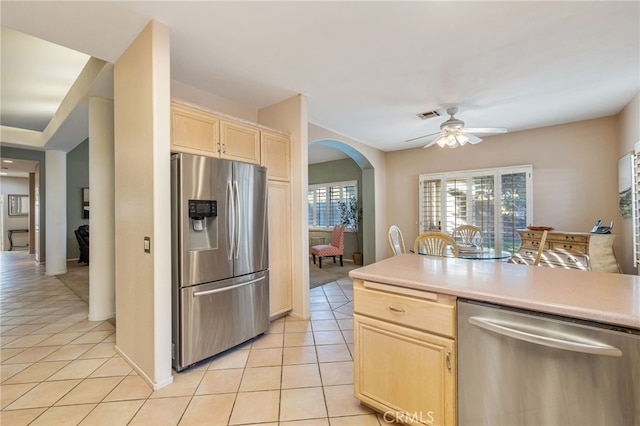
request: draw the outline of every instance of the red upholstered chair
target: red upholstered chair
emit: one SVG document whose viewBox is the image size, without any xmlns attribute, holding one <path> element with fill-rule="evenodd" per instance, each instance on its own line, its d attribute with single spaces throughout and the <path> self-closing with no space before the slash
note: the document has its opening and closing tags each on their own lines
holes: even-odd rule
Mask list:
<svg viewBox="0 0 640 426">
<path fill-rule="evenodd" d="M 333 257 L 334 264 L 336 261 L 336 256 L 340 256 L 340 265 L 343 266 L 344 236 L 345 225 L 335 225 L 332 232 L 331 244 L 325 245 L 317 245 L 311 247 L 311 252 L 314 264 L 316 264 L 316 256 L 319 256 L 319 268 L 322 268 L 322 257 Z"/>
</svg>

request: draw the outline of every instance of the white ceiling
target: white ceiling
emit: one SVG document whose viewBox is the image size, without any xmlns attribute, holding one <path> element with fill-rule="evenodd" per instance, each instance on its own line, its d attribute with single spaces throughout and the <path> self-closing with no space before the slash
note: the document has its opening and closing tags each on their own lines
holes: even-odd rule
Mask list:
<svg viewBox="0 0 640 426">
<path fill-rule="evenodd" d="M 113 63 L 151 18 L 166 24 L 171 30 L 171 79 L 258 109 L 302 92 L 308 98 L 309 122 L 388 152 L 422 145 L 421 141 L 409 145 L 405 140 L 437 131 L 448 106 L 459 106 L 458 116 L 469 127 L 504 127 L 515 131 L 617 114 L 640 89 L 640 2 L 485 2 L 377 1 L 333 2 L 290 1 L 224 2 L 220 1 L 36 2 L 1 1 L 1 25 Z M 24 61 L 25 67 L 36 66 L 49 70 L 40 53 L 25 50 L 18 53 L 37 62 Z M 424 122 L 415 114 L 436 109 L 444 115 Z M 20 100 L 12 89 L 15 100 L 38 102 L 36 92 Z M 107 91 L 104 74 L 94 90 Z M 51 139 L 64 141 L 65 125 Z M 3 81 L 6 60 L 3 53 Z"/>
</svg>

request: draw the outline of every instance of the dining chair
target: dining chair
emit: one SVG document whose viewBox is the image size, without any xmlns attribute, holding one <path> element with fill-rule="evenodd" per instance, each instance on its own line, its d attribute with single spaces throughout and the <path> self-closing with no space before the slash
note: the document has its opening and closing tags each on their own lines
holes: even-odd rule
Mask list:
<svg viewBox="0 0 640 426">
<path fill-rule="evenodd" d="M 345 224 L 341 225 L 335 225 L 332 232 L 332 236 L 330 244 L 311 246 L 311 252 L 313 259 L 313 263 L 316 264 L 316 256 L 319 256 L 319 268 L 322 268 L 322 257 L 333 257 L 334 264 L 338 255 L 340 259 L 340 266 L 343 266 L 344 236 Z"/>
<path fill-rule="evenodd" d="M 469 245 L 473 245 L 475 241 L 479 241 L 478 246 L 482 247 L 483 234 L 481 228 L 473 225 L 460 225 L 454 229 L 452 235 L 458 244 Z"/>
<path fill-rule="evenodd" d="M 389 228 L 388 235 L 388 240 L 391 251 L 394 256 L 399 254 L 406 253 L 405 245 L 402 233 L 398 226 L 393 225 Z"/>
<path fill-rule="evenodd" d="M 458 258 L 459 250 L 458 245 L 454 239 L 448 234 L 438 231 L 429 231 L 419 235 L 414 242 L 414 253 L 419 254 L 424 254 L 436 256 L 445 256 L 447 246 L 452 246 L 453 256 Z"/>
</svg>

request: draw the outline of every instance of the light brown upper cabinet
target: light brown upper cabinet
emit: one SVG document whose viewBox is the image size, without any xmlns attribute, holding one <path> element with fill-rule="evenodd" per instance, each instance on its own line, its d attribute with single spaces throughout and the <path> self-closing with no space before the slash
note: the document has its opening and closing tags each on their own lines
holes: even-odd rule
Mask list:
<svg viewBox="0 0 640 426">
<path fill-rule="evenodd" d="M 220 126 L 221 158 L 256 164 L 260 164 L 260 129 L 252 126 L 237 122 L 221 119 Z"/>
<path fill-rule="evenodd" d="M 290 150 L 290 140 L 289 136 L 282 134 L 265 130 L 261 130 L 261 145 L 262 149 L 261 153 L 262 165 L 267 168 L 269 180 L 290 181 L 290 171 L 291 167 Z"/>
<path fill-rule="evenodd" d="M 213 115 L 193 108 L 189 108 L 177 103 L 172 102 L 171 109 L 171 140 L 172 150 L 197 154 L 214 155 L 219 152 L 220 144 L 220 119 Z"/>
<path fill-rule="evenodd" d="M 260 127 L 218 116 L 204 110 L 177 102 L 172 100 L 171 109 L 171 151 L 204 155 L 255 164 L 260 164 Z"/>
</svg>

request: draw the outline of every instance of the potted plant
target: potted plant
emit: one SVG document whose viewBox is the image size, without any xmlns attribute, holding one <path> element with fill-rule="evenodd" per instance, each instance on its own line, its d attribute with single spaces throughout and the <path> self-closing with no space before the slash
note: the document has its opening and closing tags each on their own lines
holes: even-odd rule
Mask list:
<svg viewBox="0 0 640 426">
<path fill-rule="evenodd" d="M 347 229 L 352 229 L 356 239 L 356 251 L 352 253 L 353 260 L 355 265 L 363 265 L 363 256 L 359 246 L 359 225 L 362 220 L 362 208 L 360 208 L 355 197 L 351 197 L 349 200 L 339 202 L 339 214 L 341 223 L 344 224 Z"/>
</svg>

